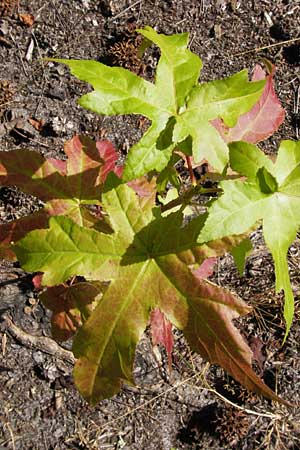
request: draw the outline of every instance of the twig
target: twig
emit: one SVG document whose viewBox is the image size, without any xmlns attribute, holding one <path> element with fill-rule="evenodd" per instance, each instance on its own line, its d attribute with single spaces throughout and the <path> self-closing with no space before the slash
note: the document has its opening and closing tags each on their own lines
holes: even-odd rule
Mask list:
<svg viewBox="0 0 300 450">
<path fill-rule="evenodd" d="M 282 419 L 283 417 L 282 416 L 278 414 L 268 413 L 261 413 L 241 406 L 231 401 L 212 388 L 207 388 L 208 391 L 216 395 L 217 396 L 226 403 L 230 404 L 230 405 L 251 415 L 259 416 L 260 417 L 264 417 L 276 420 Z M 201 389 L 197 385 L 196 388 Z"/>
<path fill-rule="evenodd" d="M 42 85 L 42 89 L 41 94 L 39 97 L 39 99 L 36 107 L 34 113 L 34 115 L 35 117 L 39 108 L 44 94 L 46 81 L 46 76 L 44 68 L 47 67 L 45 66 L 47 65 L 42 62 L 41 66 L 42 72 L 42 80 L 43 78 Z M 33 30 L 31 34 L 33 38 L 38 51 L 39 59 L 42 61 L 42 56 L 39 45 L 34 32 L 33 33 Z"/>
<path fill-rule="evenodd" d="M 137 0 L 136 2 L 126 8 L 115 16 L 110 19 L 113 20 L 114 20 L 118 18 L 124 14 L 129 10 L 135 6 L 142 2 L 142 0 Z"/>
<path fill-rule="evenodd" d="M 172 200 L 166 204 L 161 206 L 161 211 L 164 212 L 177 206 L 187 206 L 191 200 L 194 195 L 223 192 L 222 191 L 222 189 L 218 188 L 204 188 L 201 186 L 196 185 L 198 186 L 193 186 L 178 197 Z"/>
<path fill-rule="evenodd" d="M 233 56 L 239 56 L 254 52 L 258 52 L 267 49 L 288 44 L 299 41 L 300 40 L 300 36 L 299 38 L 296 38 L 288 40 L 273 44 L 258 48 L 254 48 L 246 51 L 233 54 Z"/>
<path fill-rule="evenodd" d="M 177 383 L 154 397 L 130 410 L 116 418 L 111 420 L 105 424 L 101 431 L 103 432 L 110 426 L 117 421 L 121 420 L 125 418 L 139 410 L 148 406 L 154 402 L 159 398 L 166 395 L 171 392 L 184 385 L 196 378 L 200 377 L 199 373 L 195 373 L 195 374 L 187 378 L 182 381 Z M 266 413 L 262 413 L 252 410 L 243 407 L 232 402 L 223 396 L 213 389 L 205 382 L 205 386 L 193 386 L 200 390 L 205 390 L 212 393 L 217 395 L 219 397 L 224 401 L 236 408 L 242 410 L 251 415 L 254 415 L 260 417 L 265 417 L 274 420 L 279 420 L 284 417 L 278 414 Z"/>
<path fill-rule="evenodd" d="M 103 431 L 109 426 L 118 421 L 126 417 L 143 408 L 154 402 L 159 398 L 165 395 L 183 385 L 187 382 L 199 376 L 199 374 L 197 373 L 180 382 L 176 383 L 176 385 L 172 386 L 164 391 L 157 395 L 153 398 L 139 405 L 116 418 L 111 420 L 105 424 Z"/>
<path fill-rule="evenodd" d="M 7 422 L 3 425 L 8 429 L 11 439 L 12 449 L 15 450 L 16 450 L 15 444 L 15 440 L 13 432 L 11 427 L 9 423 Z"/>
<path fill-rule="evenodd" d="M 36 348 L 43 352 L 51 355 L 57 358 L 70 363 L 74 364 L 76 360 L 72 352 L 65 349 L 61 347 L 52 339 L 47 337 L 41 336 L 34 336 L 27 333 L 22 330 L 15 325 L 14 324 L 8 315 L 4 315 L 3 317 L 5 321 L 8 332 L 23 345 L 30 348 Z"/>
<path fill-rule="evenodd" d="M 22 133 L 18 130 L 15 128 L 14 127 L 14 132 L 23 138 L 27 139 L 32 142 L 40 145 L 46 148 L 50 148 L 50 146 L 42 142 L 38 141 L 35 139 L 29 137 Z"/>
<path fill-rule="evenodd" d="M 16 40 L 14 38 L 10 32 L 9 35 L 11 39 L 16 47 L 18 51 L 20 60 L 21 61 L 21 65 L 22 65 L 25 76 L 28 77 L 28 74 L 25 66 L 23 60 L 19 45 L 18 44 Z"/>
</svg>

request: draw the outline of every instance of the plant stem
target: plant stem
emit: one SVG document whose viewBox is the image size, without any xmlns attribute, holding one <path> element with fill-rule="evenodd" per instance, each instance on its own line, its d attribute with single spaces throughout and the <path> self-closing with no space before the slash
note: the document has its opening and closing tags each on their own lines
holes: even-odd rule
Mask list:
<svg viewBox="0 0 300 450">
<path fill-rule="evenodd" d="M 195 185 L 197 186 L 193 186 L 178 197 L 177 198 L 172 200 L 166 204 L 161 206 L 161 211 L 164 212 L 177 206 L 187 206 L 190 202 L 193 196 L 195 195 L 211 193 L 215 193 L 222 192 L 222 189 L 218 188 L 204 188 L 201 186 Z"/>
<path fill-rule="evenodd" d="M 192 185 L 195 186 L 197 185 L 197 181 L 194 174 L 192 166 L 191 157 L 186 155 L 186 160 L 187 164 Z"/>
</svg>

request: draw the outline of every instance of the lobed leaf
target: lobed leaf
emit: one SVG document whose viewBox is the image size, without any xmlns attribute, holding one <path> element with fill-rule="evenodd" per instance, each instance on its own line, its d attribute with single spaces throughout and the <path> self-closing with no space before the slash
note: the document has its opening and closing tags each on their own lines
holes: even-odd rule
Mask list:
<svg viewBox="0 0 300 450">
<path fill-rule="evenodd" d="M 253 145 L 241 142 L 230 145 L 230 155 L 231 167 L 247 177 L 247 181 L 224 181 L 220 184 L 224 192 L 222 196 L 213 203 L 209 211 L 209 215 L 198 240 L 201 243 L 221 238 L 227 235 L 244 233 L 262 219 L 264 239 L 272 254 L 275 263 L 276 281 L 276 291 L 284 290 L 285 296 L 284 316 L 287 326 L 286 337 L 290 329 L 294 314 L 294 301 L 289 276 L 288 266 L 286 257 L 288 249 L 296 237 L 300 224 L 300 142 L 284 141 L 280 144 L 277 160 L 275 164 L 265 157 L 260 150 Z"/>
<path fill-rule="evenodd" d="M 110 282 L 97 306 L 76 335 L 74 342 L 74 352 L 78 359 L 74 372 L 75 381 L 82 394 L 91 404 L 118 392 L 123 382 L 133 383 L 132 371 L 136 346 L 147 325 L 151 312 L 157 308 L 162 312 L 167 320 L 182 330 L 193 348 L 210 361 L 222 365 L 229 373 L 246 386 L 275 400 L 280 400 L 255 374 L 251 367 L 251 351 L 230 320 L 251 310 L 246 304 L 225 290 L 195 276 L 192 271 L 207 258 L 218 255 L 231 246 L 234 239 L 200 245 L 196 243 L 204 221 L 201 216 L 182 228 L 183 213 L 177 212 L 162 218 L 159 210 L 150 203 L 141 204 L 135 192 L 128 186 L 110 179 L 110 190 L 103 194 L 102 202 L 114 232 L 109 235 L 79 226 L 66 217 L 50 218 L 50 229 L 33 231 L 15 245 L 15 250 L 19 260 L 25 269 L 45 272 L 43 279 L 44 284 L 58 284 L 74 274 L 85 276 L 88 280 L 102 280 Z M 170 344 L 170 335 L 166 341 Z"/>
<path fill-rule="evenodd" d="M 265 81 L 248 82 L 246 70 L 226 79 L 202 84 L 197 83 L 202 64 L 200 58 L 188 49 L 188 33 L 168 36 L 158 33 L 150 26 L 138 31 L 160 48 L 161 56 L 157 65 L 155 84 L 150 83 L 125 69 L 116 67 L 108 67 L 96 61 L 87 61 L 56 59 L 51 61 L 63 63 L 70 67 L 72 73 L 80 79 L 91 84 L 94 90 L 79 99 L 80 105 L 97 113 L 109 115 L 122 114 L 142 114 L 151 120 L 151 125 L 139 142 L 130 149 L 124 169 L 123 180 L 129 181 L 154 170 L 161 172 L 168 164 L 175 146 L 182 148 L 184 140 L 192 138 L 192 150 L 195 163 L 205 159 L 221 173 L 228 162 L 228 147 L 211 123 L 213 119 L 222 118 L 227 126 L 234 126 L 240 115 L 246 112 L 256 103 L 262 92 Z"/>
<path fill-rule="evenodd" d="M 84 136 L 76 136 L 65 144 L 66 161 L 45 158 L 37 152 L 24 150 L 0 152 L 0 183 L 4 185 L 13 185 L 45 202 L 45 206 L 38 213 L 4 224 L 0 224 L 0 251 L 3 258 L 15 259 L 11 244 L 22 238 L 25 234 L 34 229 L 46 228 L 50 216 L 63 215 L 69 217 L 78 224 L 108 232 L 107 226 L 100 215 L 87 209 L 87 204 L 100 205 L 100 201 L 103 185 L 106 180 L 108 173 L 113 172 L 120 175 L 123 167 L 116 167 L 118 155 L 110 142 L 106 141 L 95 142 Z"/>
<path fill-rule="evenodd" d="M 235 125 L 240 115 L 246 112 L 254 105 L 261 95 L 265 83 L 264 81 L 252 82 L 248 81 L 247 71 L 244 70 L 226 79 L 201 84 L 192 90 L 188 101 L 186 109 L 177 119 L 174 131 L 174 140 L 179 142 L 191 135 L 193 142 L 193 158 L 195 163 L 199 163 L 204 159 L 220 172 L 222 172 L 228 160 L 228 147 L 213 125 L 210 123 L 213 119 L 222 118 L 225 124 L 231 127 Z"/>
</svg>

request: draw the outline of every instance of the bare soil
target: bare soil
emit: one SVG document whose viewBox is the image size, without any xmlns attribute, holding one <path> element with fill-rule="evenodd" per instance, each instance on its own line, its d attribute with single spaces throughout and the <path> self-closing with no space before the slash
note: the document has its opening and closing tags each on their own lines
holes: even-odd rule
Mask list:
<svg viewBox="0 0 300 450">
<path fill-rule="evenodd" d="M 139 117 L 103 118 L 82 109 L 75 102 L 88 87 L 71 77 L 65 67 L 41 61 L 45 57 L 55 57 L 94 59 L 129 68 L 151 80 L 159 54 L 156 48 L 150 50 L 141 62 L 137 57 L 138 38 L 132 33 L 135 28 L 150 25 L 165 33 L 190 32 L 190 48 L 204 59 L 201 80 L 210 80 L 230 75 L 243 68 L 251 69 L 264 57 L 276 64 L 276 85 L 278 94 L 286 111 L 285 123 L 276 134 L 262 145 L 267 153 L 275 153 L 279 140 L 299 138 L 299 113 L 295 100 L 300 84 L 300 41 L 280 42 L 299 38 L 300 1 L 150 0 L 38 0 L 18 1 L 0 0 L 0 125 L 1 150 L 28 148 L 37 150 L 46 156 L 62 157 L 63 143 L 77 133 L 113 140 L 122 158 L 141 135 L 143 126 Z M 153 450 L 194 449 L 300 449 L 300 413 L 298 408 L 288 409 L 246 392 L 216 366 L 210 366 L 198 355 L 191 353 L 180 333 L 176 332 L 173 371 L 168 373 L 165 352 L 161 349 L 152 349 L 147 332 L 138 347 L 135 369 L 136 387 L 125 387 L 120 394 L 92 409 L 80 396 L 72 383 L 72 355 L 56 346 L 50 338 L 49 314 L 39 302 L 29 274 L 24 273 L 17 265 L 2 261 L 0 268 L 0 419 L 0 449 L 37 450 L 94 449 Z M 254 366 L 264 381 L 284 398 L 299 404 L 300 380 L 299 274 L 300 244 L 298 239 L 288 253 L 293 288 L 296 298 L 296 317 L 290 334 L 283 347 L 284 325 L 282 315 L 282 295 L 275 295 L 273 265 L 259 231 L 252 236 L 255 249 L 247 264 L 244 277 L 239 277 L 230 255 L 220 260 L 214 278 L 216 282 L 233 290 L 253 307 L 254 312 L 236 323 L 251 344 L 254 355 Z M 0 189 L 0 220 L 5 222 L 29 213 L 40 207 L 38 202 L 14 189 L 5 187 Z M 22 21 L 30 19 L 29 14 L 33 15 L 33 24 L 29 26 Z"/>
</svg>

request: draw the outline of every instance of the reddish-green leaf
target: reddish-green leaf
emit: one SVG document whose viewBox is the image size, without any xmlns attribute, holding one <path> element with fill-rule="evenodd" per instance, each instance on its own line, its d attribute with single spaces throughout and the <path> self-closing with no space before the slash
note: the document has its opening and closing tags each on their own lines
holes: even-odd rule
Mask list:
<svg viewBox="0 0 300 450">
<path fill-rule="evenodd" d="M 244 141 L 252 143 L 256 143 L 265 139 L 272 135 L 279 127 L 283 123 L 285 116 L 285 111 L 282 107 L 280 102 L 275 92 L 273 79 L 275 70 L 273 65 L 272 68 L 272 72 L 266 76 L 264 70 L 258 65 L 256 65 L 252 79 L 252 81 L 258 81 L 266 78 L 266 83 L 262 95 L 252 109 L 239 117 L 236 125 L 232 128 L 227 127 L 221 119 L 216 119 L 212 122 L 223 138 L 227 143 L 235 141 Z"/>
<path fill-rule="evenodd" d="M 154 346 L 160 344 L 164 346 L 167 352 L 169 369 L 171 372 L 172 362 L 172 352 L 174 343 L 174 339 L 172 330 L 172 326 L 171 322 L 167 319 L 165 315 L 159 308 L 155 308 L 151 313 L 150 320 L 151 328 L 151 332 L 152 342 Z"/>
<path fill-rule="evenodd" d="M 20 150 L 0 153 L 0 182 L 4 185 L 15 185 L 27 193 L 37 197 L 46 203 L 45 207 L 49 215 L 67 215 L 80 225 L 90 226 L 97 221 L 84 205 L 91 204 L 100 204 L 100 198 L 103 184 L 109 171 L 120 173 L 121 169 L 116 168 L 117 153 L 108 141 L 100 141 L 96 143 L 87 137 L 83 136 L 76 136 L 65 144 L 66 161 L 47 159 L 35 151 Z"/>
<path fill-rule="evenodd" d="M 63 284 L 48 288 L 39 296 L 45 307 L 49 309 L 53 312 L 51 320 L 53 338 L 59 341 L 64 341 L 70 338 L 90 315 L 103 291 L 99 283 L 81 282 L 70 286 Z"/>
<path fill-rule="evenodd" d="M 64 161 L 51 158 L 47 159 L 35 151 L 20 150 L 7 152 L 0 152 L 0 183 L 4 185 L 14 185 L 26 192 L 37 197 L 46 203 L 44 208 L 37 213 L 5 224 L 0 225 L 0 256 L 10 259 L 15 259 L 15 255 L 11 248 L 11 244 L 17 241 L 34 229 L 45 228 L 48 223 L 49 216 L 58 215 L 67 215 L 78 224 L 104 231 L 109 231 L 102 217 L 98 212 L 87 209 L 87 205 L 100 205 L 100 199 L 104 183 L 109 172 L 113 172 L 120 176 L 123 168 L 116 166 L 118 155 L 111 143 L 107 141 L 101 141 L 95 142 L 85 136 L 76 136 L 65 144 L 65 152 L 68 159 Z"/>
<path fill-rule="evenodd" d="M 15 248 L 19 261 L 26 270 L 45 272 L 43 279 L 44 284 L 57 284 L 76 274 L 94 280 L 110 281 L 109 286 L 94 311 L 75 336 L 74 351 L 77 358 L 74 374 L 76 383 L 83 396 L 92 403 L 117 393 L 123 381 L 133 383 L 132 371 L 136 345 L 146 328 L 151 310 L 159 308 L 171 323 L 183 330 L 193 348 L 210 361 L 219 364 L 233 376 L 247 387 L 274 399 L 280 400 L 260 379 L 251 369 L 251 351 L 230 320 L 251 310 L 246 304 L 228 292 L 204 280 L 200 280 L 191 272 L 206 258 L 220 254 L 229 248 L 233 241 L 229 239 L 201 245 L 196 243 L 205 219 L 201 216 L 183 228 L 182 223 L 183 218 L 180 212 L 161 217 L 159 209 L 154 207 L 148 202 L 142 206 L 134 191 L 123 183 L 103 194 L 102 203 L 114 232 L 109 235 L 79 226 L 66 217 L 50 218 L 50 229 L 33 231 L 16 244 Z"/>
<path fill-rule="evenodd" d="M 48 224 L 49 216 L 45 210 L 41 210 L 31 215 L 23 217 L 14 221 L 8 222 L 0 225 L 0 257 L 10 260 L 15 260 L 15 254 L 12 249 L 11 245 L 19 240 L 23 237 L 30 231 L 35 229 L 39 229 L 46 228 Z"/>
</svg>

